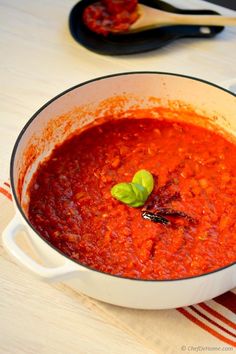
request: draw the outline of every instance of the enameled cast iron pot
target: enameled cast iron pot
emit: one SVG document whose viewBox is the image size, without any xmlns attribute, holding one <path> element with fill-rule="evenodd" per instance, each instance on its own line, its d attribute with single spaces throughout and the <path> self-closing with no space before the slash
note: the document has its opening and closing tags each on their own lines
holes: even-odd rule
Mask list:
<svg viewBox="0 0 236 354">
<path fill-rule="evenodd" d="M 198 79 L 174 74 L 153 72 L 133 72 L 99 78 L 76 86 L 62 93 L 43 106 L 28 122 L 21 132 L 17 140 L 12 154 L 10 171 L 13 196 L 16 212 L 15 216 L 3 233 L 3 243 L 7 251 L 21 264 L 44 280 L 49 282 L 62 281 L 76 290 L 95 298 L 110 303 L 127 307 L 145 309 L 164 309 L 185 306 L 210 299 L 223 293 L 236 286 L 236 263 L 207 274 L 178 280 L 139 280 L 124 278 L 103 273 L 89 268 L 71 260 L 44 240 L 32 226 L 27 218 L 27 187 L 34 172 L 41 161 L 50 154 L 54 146 L 64 140 L 77 129 L 93 120 L 98 115 L 107 115 L 111 104 L 114 113 L 122 111 L 126 111 L 134 105 L 142 107 L 150 107 L 152 101 L 151 97 L 158 98 L 161 105 L 167 105 L 171 102 L 182 102 L 208 117 L 215 124 L 222 127 L 232 134 L 236 135 L 236 100 L 234 94 L 220 87 Z M 16 241 L 16 237 L 22 229 L 44 262 L 44 266 L 38 263 L 26 253 Z M 116 104 L 119 100 L 113 98 L 117 96 L 127 97 Z"/>
</svg>

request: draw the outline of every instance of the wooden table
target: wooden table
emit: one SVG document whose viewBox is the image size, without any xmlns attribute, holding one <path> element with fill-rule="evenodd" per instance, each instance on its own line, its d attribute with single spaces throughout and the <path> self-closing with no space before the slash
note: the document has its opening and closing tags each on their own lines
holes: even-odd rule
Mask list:
<svg viewBox="0 0 236 354">
<path fill-rule="evenodd" d="M 1 101 L 1 129 L 0 150 L 1 166 L 0 179 L 5 182 L 8 177 L 9 159 L 13 144 L 21 128 L 36 110 L 49 99 L 67 88 L 85 80 L 112 73 L 136 70 L 147 70 L 170 71 L 201 77 L 217 83 L 236 77 L 235 59 L 236 55 L 233 44 L 235 40 L 235 29 L 230 28 L 213 40 L 182 40 L 158 51 L 126 57 L 107 57 L 98 55 L 88 51 L 74 42 L 69 33 L 67 24 L 68 13 L 76 1 L 50 0 L 35 1 L 25 0 L 0 0 L 0 24 L 1 62 L 0 73 L 1 83 L 0 87 Z M 86 296 L 83 301 L 77 301 L 78 295 L 71 290 L 60 285 L 52 286 L 41 282 L 26 272 L 11 260 L 0 245 L 0 354 L 54 354 L 88 354 L 153 353 L 145 344 L 137 341 L 134 337 L 117 327 L 107 318 L 103 317 L 87 305 Z M 181 2 L 186 6 L 219 9 L 215 6 L 196 0 Z M 8 221 L 9 217 L 2 213 L 1 220 L 5 225 Z M 227 14 L 228 10 L 221 10 Z"/>
</svg>

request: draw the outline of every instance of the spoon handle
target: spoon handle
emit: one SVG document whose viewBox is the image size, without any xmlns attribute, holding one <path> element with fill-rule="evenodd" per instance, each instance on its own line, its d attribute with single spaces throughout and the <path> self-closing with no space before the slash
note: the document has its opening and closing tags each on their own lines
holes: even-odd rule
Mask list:
<svg viewBox="0 0 236 354">
<path fill-rule="evenodd" d="M 198 25 L 217 26 L 236 26 L 236 17 L 234 16 L 229 16 L 209 15 L 177 15 L 179 14 L 172 15 L 172 13 L 169 17 L 169 22 L 167 18 L 166 19 L 169 24 L 190 25 Z"/>
<path fill-rule="evenodd" d="M 154 9 L 148 6 L 144 5 L 139 5 L 140 16 L 130 27 L 130 31 L 137 30 L 148 28 L 154 28 L 162 26 L 179 25 L 189 25 L 222 26 L 236 26 L 236 16 L 209 15 L 186 15 L 168 12 L 157 9 Z"/>
</svg>

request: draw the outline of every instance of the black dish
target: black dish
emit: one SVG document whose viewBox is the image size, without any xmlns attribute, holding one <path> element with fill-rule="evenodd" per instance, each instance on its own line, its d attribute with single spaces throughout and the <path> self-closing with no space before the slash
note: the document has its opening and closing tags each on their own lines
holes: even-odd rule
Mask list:
<svg viewBox="0 0 236 354">
<path fill-rule="evenodd" d="M 205 26 L 210 29 L 205 33 L 201 31 L 202 26 L 187 26 L 183 25 L 162 27 L 129 34 L 110 34 L 105 37 L 93 32 L 86 27 L 83 22 L 82 15 L 85 8 L 97 0 L 82 0 L 74 6 L 69 15 L 69 29 L 74 39 L 88 49 L 100 54 L 111 55 L 124 55 L 145 52 L 160 48 L 177 39 L 182 38 L 196 37 L 197 38 L 212 38 L 225 28 L 221 26 Z M 190 14 L 207 15 L 205 14 L 219 15 L 219 13 L 211 10 L 182 10 L 162 1 L 156 0 L 141 0 L 139 2 L 145 5 L 162 10 L 182 14 Z"/>
</svg>

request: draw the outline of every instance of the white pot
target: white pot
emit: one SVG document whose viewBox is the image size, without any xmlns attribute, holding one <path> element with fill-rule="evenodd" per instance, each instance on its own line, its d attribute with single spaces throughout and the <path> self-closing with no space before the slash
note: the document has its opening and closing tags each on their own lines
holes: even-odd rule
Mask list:
<svg viewBox="0 0 236 354">
<path fill-rule="evenodd" d="M 15 216 L 3 233 L 3 243 L 7 251 L 20 263 L 43 279 L 49 282 L 62 281 L 74 289 L 97 299 L 110 303 L 127 307 L 145 309 L 164 309 L 185 306 L 207 300 L 226 292 L 236 286 L 236 264 L 230 265 L 210 273 L 185 279 L 152 281 L 131 279 L 106 274 L 89 268 L 71 260 L 44 240 L 30 224 L 27 218 L 27 188 L 30 180 L 40 161 L 49 155 L 55 145 L 68 137 L 72 132 L 91 121 L 98 115 L 107 114 L 107 101 L 113 108 L 113 113 L 125 111 L 134 105 L 138 105 L 145 108 L 158 103 L 149 97 L 160 98 L 160 104 L 168 105 L 177 102 L 176 106 L 181 105 L 180 101 L 208 117 L 212 124 L 236 135 L 236 104 L 235 95 L 221 88 L 198 79 L 174 74 L 153 72 L 138 72 L 121 74 L 100 78 L 81 84 L 64 92 L 50 101 L 37 112 L 24 127 L 17 140 L 12 154 L 11 165 L 11 182 L 16 212 Z M 20 230 L 24 230 L 38 253 L 46 265 L 39 264 L 28 255 L 24 251 L 16 242 L 16 237 Z M 112 99 L 117 95 L 128 98 L 121 100 L 117 106 L 118 99 Z"/>
</svg>

